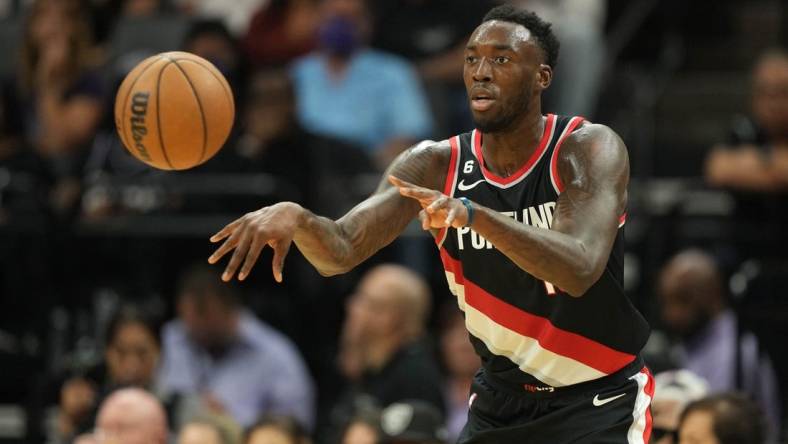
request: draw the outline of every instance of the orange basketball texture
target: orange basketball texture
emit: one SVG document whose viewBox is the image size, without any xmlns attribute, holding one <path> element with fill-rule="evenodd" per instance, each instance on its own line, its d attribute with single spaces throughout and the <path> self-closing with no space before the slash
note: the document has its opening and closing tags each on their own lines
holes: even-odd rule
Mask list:
<svg viewBox="0 0 788 444">
<path fill-rule="evenodd" d="M 117 93 L 115 104 L 115 121 L 117 130 L 124 145 L 130 153 L 140 160 L 156 168 L 164 170 L 182 170 L 194 167 L 206 161 L 216 154 L 225 142 L 232 128 L 235 112 L 232 91 L 224 76 L 207 60 L 186 52 L 167 52 L 150 57 L 141 62 L 126 76 Z"/>
</svg>

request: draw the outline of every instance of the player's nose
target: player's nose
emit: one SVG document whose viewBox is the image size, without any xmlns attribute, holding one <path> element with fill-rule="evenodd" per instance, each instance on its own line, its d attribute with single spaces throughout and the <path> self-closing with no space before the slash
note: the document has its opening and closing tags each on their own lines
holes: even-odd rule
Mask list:
<svg viewBox="0 0 788 444">
<path fill-rule="evenodd" d="M 475 69 L 473 73 L 473 80 L 477 82 L 490 82 L 492 79 L 492 69 L 491 64 L 486 57 L 482 57 Z"/>
</svg>

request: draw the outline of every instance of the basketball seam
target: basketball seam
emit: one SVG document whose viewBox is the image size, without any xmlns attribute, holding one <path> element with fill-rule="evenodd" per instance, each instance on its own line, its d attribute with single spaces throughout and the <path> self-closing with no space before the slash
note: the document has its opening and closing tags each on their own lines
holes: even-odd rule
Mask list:
<svg viewBox="0 0 788 444">
<path fill-rule="evenodd" d="M 132 82 L 124 99 L 122 108 L 121 109 L 121 133 L 120 135 L 123 143 L 128 147 L 129 145 L 125 132 L 125 125 L 126 121 L 125 117 L 125 110 L 134 87 L 138 81 L 146 71 L 163 58 L 158 58 L 145 67 L 143 69 Z"/>
<path fill-rule="evenodd" d="M 177 59 L 173 59 L 171 60 L 179 61 L 192 62 L 204 68 L 213 76 L 218 80 L 230 102 L 233 110 L 235 106 L 233 94 L 231 92 L 225 84 L 227 80 L 222 81 L 222 78 L 216 75 L 211 68 L 214 68 L 211 66 L 207 66 L 203 63 L 197 60 L 192 59 L 188 58 L 181 58 Z"/>
<path fill-rule="evenodd" d="M 203 130 L 203 141 L 201 154 L 197 165 L 201 164 L 205 159 L 207 150 L 208 132 L 207 124 L 203 107 L 198 93 L 185 70 L 179 65 L 177 59 L 172 59 L 175 65 L 185 78 L 191 89 L 197 102 L 200 113 Z"/>
<path fill-rule="evenodd" d="M 174 63 L 174 60 L 168 57 L 164 57 L 169 61 L 159 72 L 159 73 L 156 85 L 156 113 L 160 146 L 164 159 L 172 170 L 176 170 L 176 169 L 168 157 L 163 138 L 163 128 L 161 124 L 161 119 L 160 96 L 161 98 L 160 89 L 160 85 L 162 76 L 167 67 Z"/>
</svg>

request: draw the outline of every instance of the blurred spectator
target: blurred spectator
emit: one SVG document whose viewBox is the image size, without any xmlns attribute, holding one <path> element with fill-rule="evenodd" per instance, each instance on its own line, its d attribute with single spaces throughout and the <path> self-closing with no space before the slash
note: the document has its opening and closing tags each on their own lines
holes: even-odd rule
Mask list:
<svg viewBox="0 0 788 444">
<path fill-rule="evenodd" d="M 154 16 L 163 12 L 167 9 L 164 0 L 116 0 L 109 3 L 116 4 L 120 14 L 126 17 L 149 17 Z"/>
<path fill-rule="evenodd" d="M 261 415 L 266 413 L 291 414 L 308 425 L 312 425 L 314 396 L 311 379 L 299 353 L 290 340 L 258 319 L 243 307 L 234 287 L 221 281 L 220 275 L 208 266 L 196 266 L 180 278 L 177 296 L 178 319 L 167 324 L 164 329 L 161 377 L 162 389 L 168 393 L 178 393 L 187 399 L 183 405 L 196 404 L 197 409 L 229 414 L 243 426 L 249 426 Z M 188 417 L 188 410 L 181 415 Z"/>
<path fill-rule="evenodd" d="M 465 88 L 462 82 L 463 57 L 467 41 L 473 31 L 481 22 L 483 16 L 497 4 L 490 0 L 378 0 L 370 4 L 375 16 L 374 30 L 371 42 L 373 47 L 405 57 L 415 65 L 426 86 L 426 92 L 430 99 L 434 116 L 439 126 L 439 134 L 454 134 L 464 132 L 471 124 Z"/>
<path fill-rule="evenodd" d="M 182 47 L 184 51 L 200 56 L 215 65 L 228 81 L 236 99 L 236 103 L 241 103 L 243 98 L 243 88 L 245 80 L 245 71 L 244 60 L 237 40 L 222 22 L 217 20 L 200 20 L 193 22 L 187 31 Z"/>
<path fill-rule="evenodd" d="M 43 160 L 56 184 L 51 197 L 53 206 L 59 210 L 69 209 L 76 201 L 79 195 L 78 175 L 82 158 L 101 120 L 104 89 L 95 67 L 96 62 L 91 40 L 92 35 L 88 20 L 77 0 L 38 0 L 32 6 L 25 27 L 17 80 L 25 136 L 37 156 Z"/>
<path fill-rule="evenodd" d="M 441 413 L 433 406 L 422 401 L 405 401 L 390 405 L 383 410 L 381 416 L 381 428 L 383 433 L 382 444 L 446 444 L 448 433 L 445 427 Z"/>
<path fill-rule="evenodd" d="M 260 420 L 247 430 L 245 444 L 311 444 L 311 440 L 302 426 L 293 417 L 275 416 L 267 416 Z"/>
<path fill-rule="evenodd" d="M 204 415 L 193 419 L 181 427 L 178 437 L 177 444 L 241 444 L 241 429 L 231 418 L 214 415 Z"/>
<path fill-rule="evenodd" d="M 424 336 L 426 323 L 430 309 L 430 293 L 426 282 L 413 271 L 399 265 L 382 265 L 371 270 L 361 280 L 355 292 L 348 301 L 347 314 L 343 328 L 339 358 L 342 373 L 351 381 L 352 385 L 338 409 L 347 409 L 358 394 L 371 395 L 381 406 L 407 399 L 423 400 L 443 410 L 442 382 L 434 356 Z"/>
<path fill-rule="evenodd" d="M 699 250 L 687 250 L 676 255 L 665 265 L 660 274 L 658 292 L 661 305 L 662 318 L 666 327 L 678 340 L 675 351 L 679 367 L 688 369 L 706 380 L 711 393 L 739 390 L 750 394 L 762 407 L 774 426 L 779 428 L 780 420 L 779 389 L 771 361 L 765 352 L 760 349 L 757 338 L 741 326 L 734 311 L 729 307 L 721 274 L 713 258 Z"/>
<path fill-rule="evenodd" d="M 374 155 L 381 168 L 414 142 L 430 135 L 432 120 L 418 77 L 410 65 L 397 57 L 367 48 L 366 43 L 371 31 L 371 21 L 365 0 L 325 0 L 322 4 L 322 18 L 319 34 L 319 51 L 296 62 L 293 68 L 300 120 L 307 130 L 344 139 L 362 146 Z"/>
<path fill-rule="evenodd" d="M 708 384 L 701 378 L 687 370 L 676 370 L 674 371 L 666 371 L 655 375 L 655 390 L 651 405 L 652 417 L 652 439 L 655 444 L 678 444 L 678 427 L 681 414 L 689 403 L 705 397 L 708 391 Z"/>
<path fill-rule="evenodd" d="M 94 424 L 98 405 L 111 393 L 118 388 L 132 386 L 152 391 L 156 389 L 155 377 L 158 366 L 160 349 L 158 333 L 158 325 L 155 320 L 135 307 L 127 306 L 119 310 L 111 320 L 107 328 L 106 339 L 107 343 L 104 353 L 104 362 L 89 370 L 83 375 L 71 378 L 65 382 L 60 391 L 60 399 L 57 422 L 58 434 L 62 439 L 90 430 Z"/>
<path fill-rule="evenodd" d="M 299 124 L 295 115 L 295 99 L 291 80 L 285 70 L 258 71 L 251 79 L 246 103 L 241 120 L 241 132 L 236 141 L 219 153 L 216 160 L 205 166 L 214 170 L 242 173 L 262 172 L 272 174 L 295 190 L 297 196 L 290 200 L 296 200 L 323 214 L 339 216 L 356 203 L 355 196 L 347 191 L 354 188 L 348 182 L 358 174 L 375 170 L 368 157 L 361 149 L 336 140 L 310 133 Z"/>
<path fill-rule="evenodd" d="M 380 444 L 382 433 L 380 429 L 380 412 L 375 409 L 365 408 L 356 412 L 352 419 L 348 421 L 339 440 L 340 444 Z"/>
<path fill-rule="evenodd" d="M 438 80 L 443 82 L 462 83 L 463 56 L 468 38 L 487 12 L 495 6 L 495 2 L 488 0 L 383 0 L 374 3 L 375 20 L 372 46 L 404 57 L 413 62 L 424 79 L 428 81 Z"/>
<path fill-rule="evenodd" d="M 246 54 L 253 66 L 282 66 L 290 62 L 297 57 L 305 55 L 314 49 L 316 45 L 317 30 L 320 22 L 319 5 L 319 0 L 272 0 L 253 15 L 249 29 L 243 39 L 243 46 Z"/>
<path fill-rule="evenodd" d="M 740 116 L 734 125 L 732 137 L 728 144 L 715 146 L 706 160 L 706 180 L 712 185 L 741 190 L 768 192 L 788 191 L 788 54 L 783 50 L 771 50 L 761 56 L 753 69 L 752 76 L 752 93 L 751 102 L 752 120 Z"/>
<path fill-rule="evenodd" d="M 167 444 L 169 434 L 167 420 L 163 407 L 154 396 L 141 389 L 123 389 L 115 392 L 106 399 L 99 409 L 97 422 L 94 437 L 96 444 Z"/>
<path fill-rule="evenodd" d="M 763 415 L 757 406 L 744 395 L 734 394 L 722 394 L 702 399 L 689 404 L 681 416 L 679 428 L 679 444 L 701 444 L 706 443 L 729 444 L 762 444 L 766 442 L 766 426 Z"/>
<path fill-rule="evenodd" d="M 259 9 L 267 4 L 269 0 L 172 0 L 182 11 L 194 16 L 211 19 L 220 19 L 224 23 L 234 36 L 241 36 L 247 31 L 249 24 L 250 17 Z"/>
<path fill-rule="evenodd" d="M 544 97 L 543 110 L 560 114 L 573 115 L 593 116 L 599 98 L 606 59 L 604 34 L 607 6 L 607 0 L 509 0 L 508 3 L 533 11 L 543 19 L 552 24 L 561 46 L 561 54 L 556 67 L 554 66 L 554 78 Z"/>
<path fill-rule="evenodd" d="M 440 328 L 441 357 L 446 371 L 445 390 L 445 401 L 447 408 L 447 427 L 449 435 L 448 442 L 456 442 L 467 420 L 468 414 L 468 402 L 471 384 L 474 376 L 481 366 L 481 362 L 470 341 L 462 313 L 457 306 L 456 302 L 452 301 L 446 304 L 441 311 Z"/>
</svg>

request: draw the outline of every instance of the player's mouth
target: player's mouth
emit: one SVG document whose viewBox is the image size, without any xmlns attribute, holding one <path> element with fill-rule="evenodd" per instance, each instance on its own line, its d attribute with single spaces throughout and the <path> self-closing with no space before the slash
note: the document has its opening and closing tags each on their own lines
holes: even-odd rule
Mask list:
<svg viewBox="0 0 788 444">
<path fill-rule="evenodd" d="M 491 108 L 495 101 L 490 95 L 479 94 L 472 97 L 471 104 L 472 110 L 482 112 Z"/>
</svg>

